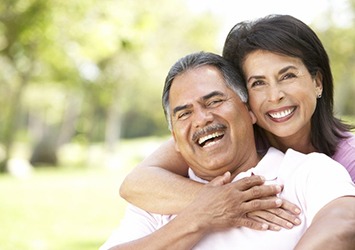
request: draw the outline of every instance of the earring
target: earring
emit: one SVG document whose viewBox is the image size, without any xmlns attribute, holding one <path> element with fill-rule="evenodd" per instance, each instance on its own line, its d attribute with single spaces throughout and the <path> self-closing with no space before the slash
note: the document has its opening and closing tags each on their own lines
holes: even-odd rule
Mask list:
<svg viewBox="0 0 355 250">
<path fill-rule="evenodd" d="M 318 100 L 319 99 L 323 96 L 322 95 L 320 92 L 317 96 Z"/>
</svg>

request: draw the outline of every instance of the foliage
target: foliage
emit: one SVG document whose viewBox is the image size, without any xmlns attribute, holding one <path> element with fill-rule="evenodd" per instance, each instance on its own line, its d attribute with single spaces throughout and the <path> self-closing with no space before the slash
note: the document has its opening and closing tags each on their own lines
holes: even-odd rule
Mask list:
<svg viewBox="0 0 355 250">
<path fill-rule="evenodd" d="M 189 52 L 203 49 L 214 50 L 217 24 L 210 15 L 193 15 L 178 1 L 147 1 L 141 2 L 125 0 L 83 1 L 7 0 L 0 7 L 0 94 L 0 105 L 4 107 L 0 115 L 0 140 L 5 144 L 5 158 L 9 158 L 12 146 L 18 133 L 27 134 L 27 141 L 40 151 L 44 144 L 52 148 L 50 152 L 56 152 L 61 145 L 79 137 L 85 141 L 105 141 L 111 147 L 119 137 L 134 137 L 151 134 L 160 131 L 167 131 L 160 103 L 160 93 L 166 72 L 173 61 Z M 141 126 L 132 126 L 131 122 L 135 123 Z"/>
<path fill-rule="evenodd" d="M 65 166 L 59 169 L 41 168 L 34 169 L 31 175 L 18 178 L 8 175 L 0 175 L 0 198 L 1 202 L 0 211 L 0 223 L 3 229 L 0 235 L 0 250 L 24 249 L 29 250 L 60 250 L 64 249 L 87 250 L 97 250 L 118 224 L 124 212 L 126 202 L 118 196 L 118 191 L 121 181 L 131 169 L 166 138 L 141 138 L 133 140 L 123 140 L 113 160 L 106 155 L 102 144 L 91 148 L 86 148 L 79 145 L 72 145 L 62 152 Z"/>
<path fill-rule="evenodd" d="M 352 16 L 348 23 L 339 26 L 335 21 L 338 17 L 334 15 L 331 9 L 323 15 L 320 21 L 323 27 L 318 29 L 317 32 L 329 55 L 334 79 L 335 89 L 334 98 L 335 96 L 335 110 L 337 115 L 342 116 L 346 115 L 351 116 L 355 116 L 354 101 L 352 97 L 355 95 L 355 21 L 355 0 L 348 0 L 349 9 Z"/>
<path fill-rule="evenodd" d="M 201 50 L 216 51 L 219 22 L 212 14 L 204 12 L 198 14 L 190 12 L 183 2 L 176 0 L 167 1 L 159 0 L 136 1 L 126 0 L 105 0 L 101 1 L 87 0 L 58 1 L 34 0 L 4 0 L 0 6 L 0 106 L 0 141 L 4 150 L 4 156 L 0 156 L 0 172 L 4 166 L 1 162 L 12 157 L 13 144 L 19 140 L 29 143 L 34 151 L 31 158 L 33 163 L 39 163 L 46 157 L 41 155 L 47 147 L 48 159 L 53 159 L 51 164 L 56 164 L 56 154 L 61 146 L 70 142 L 90 143 L 104 141 L 107 149 L 112 149 L 120 138 L 130 138 L 148 135 L 168 134 L 160 100 L 165 76 L 170 66 L 179 58 L 187 53 Z M 355 94 L 354 45 L 354 22 L 350 22 L 348 26 L 340 27 L 334 25 L 332 21 L 332 13 L 330 9 L 322 23 L 324 29 L 315 29 L 324 43 L 331 58 L 336 87 L 336 110 L 339 115 L 354 115 L 354 103 L 351 96 Z M 348 1 L 354 8 L 354 0 Z"/>
</svg>

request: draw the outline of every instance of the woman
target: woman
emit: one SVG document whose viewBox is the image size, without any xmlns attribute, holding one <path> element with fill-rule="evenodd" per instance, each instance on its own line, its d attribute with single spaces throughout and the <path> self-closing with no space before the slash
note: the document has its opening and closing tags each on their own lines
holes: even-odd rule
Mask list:
<svg viewBox="0 0 355 250">
<path fill-rule="evenodd" d="M 348 171 L 355 182 L 355 136 L 349 132 L 351 128 L 333 116 L 333 88 L 332 75 L 327 54 L 322 44 L 314 32 L 306 25 L 297 19 L 290 16 L 277 15 L 263 18 L 253 22 L 243 22 L 238 24 L 230 31 L 224 46 L 223 56 L 232 62 L 244 77 L 248 89 L 250 106 L 258 120 L 255 128 L 259 152 L 264 152 L 270 145 L 282 151 L 291 148 L 304 153 L 321 152 L 326 154 L 342 164 Z M 174 149 L 174 143 L 172 139 L 163 145 L 130 173 L 122 184 L 120 192 L 122 197 L 132 203 L 152 212 L 165 213 L 169 214 L 178 212 L 195 198 L 196 194 L 201 190 L 201 185 L 186 179 L 188 167 Z"/>
<path fill-rule="evenodd" d="M 239 23 L 230 32 L 226 40 L 223 52 L 223 56 L 234 63 L 237 68 L 243 72 L 244 79 L 247 85 L 251 108 L 257 116 L 260 134 L 264 140 L 264 151 L 270 145 L 284 151 L 289 147 L 304 153 L 321 152 L 326 154 L 343 165 L 355 181 L 355 147 L 354 136 L 349 134 L 350 126 L 344 124 L 333 115 L 333 80 L 327 53 L 315 33 L 306 25 L 299 20 L 290 16 L 271 16 L 254 23 Z M 265 67 L 271 66 L 269 55 L 280 55 L 301 60 L 311 77 L 318 85 L 317 102 L 316 106 L 312 105 L 307 107 L 301 112 L 306 113 L 303 121 L 291 128 L 286 127 L 291 123 L 298 122 L 293 119 L 287 123 L 270 118 L 270 114 L 262 113 L 259 108 L 263 104 L 257 103 L 263 95 L 267 95 L 270 101 L 281 102 L 285 96 L 281 96 L 283 92 L 279 92 L 278 100 L 272 100 L 272 86 L 265 86 L 272 83 L 265 81 L 271 79 L 250 79 L 250 75 L 259 73 L 255 63 L 263 63 L 255 59 L 266 60 Z M 284 73 L 279 76 L 295 79 L 298 77 L 292 71 L 288 74 Z M 292 82 L 293 87 L 300 87 L 302 81 L 296 83 Z M 287 81 L 284 85 L 280 79 L 278 86 L 291 85 Z M 291 141 L 297 134 L 301 137 L 298 141 Z M 289 116 L 298 111 L 296 108 Z M 281 132 L 282 126 L 284 130 L 290 130 Z M 291 92 L 286 95 L 292 96 Z M 247 66 L 246 60 L 250 62 Z M 286 90 L 287 86 L 281 90 Z M 313 94 L 308 92 L 308 96 Z"/>
</svg>

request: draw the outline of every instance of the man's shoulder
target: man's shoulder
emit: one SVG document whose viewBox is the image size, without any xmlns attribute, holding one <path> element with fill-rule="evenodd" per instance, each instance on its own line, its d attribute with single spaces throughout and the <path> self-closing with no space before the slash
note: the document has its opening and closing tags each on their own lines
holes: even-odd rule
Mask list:
<svg viewBox="0 0 355 250">
<path fill-rule="evenodd" d="M 325 163 L 331 165 L 337 165 L 341 166 L 338 162 L 334 160 L 330 157 L 323 153 L 315 152 L 310 153 L 306 154 L 296 151 L 292 149 L 288 149 L 285 154 L 284 161 L 291 162 L 292 162 L 296 165 L 304 163 L 311 163 L 315 162 L 320 163 Z"/>
<path fill-rule="evenodd" d="M 349 175 L 343 166 L 339 163 L 328 156 L 322 153 L 314 152 L 308 154 L 304 154 L 291 149 L 290 149 L 285 153 L 285 157 L 283 162 L 283 166 L 287 166 L 288 169 L 293 168 L 294 171 L 300 171 L 297 173 L 302 173 L 303 176 L 308 175 L 306 176 L 311 176 L 315 175 L 316 176 L 328 174 L 326 175 L 336 175 L 342 178 Z"/>
</svg>

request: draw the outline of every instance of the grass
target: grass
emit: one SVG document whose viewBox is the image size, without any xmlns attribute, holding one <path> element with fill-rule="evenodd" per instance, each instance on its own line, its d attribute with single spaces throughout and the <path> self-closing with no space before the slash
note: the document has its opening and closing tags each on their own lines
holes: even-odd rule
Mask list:
<svg viewBox="0 0 355 250">
<path fill-rule="evenodd" d="M 8 175 L 0 175 L 0 223 L 1 227 L 0 240 L 0 250 L 16 250 L 20 249 L 31 250 L 83 250 L 97 249 L 108 237 L 113 229 L 117 226 L 126 206 L 126 202 L 118 196 L 119 187 L 124 177 L 132 167 L 154 148 L 150 141 L 136 141 L 126 142 L 120 149 L 119 155 L 124 155 L 124 159 L 116 168 L 99 166 L 93 167 L 79 167 L 71 168 L 67 166 L 58 169 L 48 168 L 38 168 L 27 178 L 18 178 Z M 149 150 L 143 148 L 148 145 Z"/>
<path fill-rule="evenodd" d="M 67 148 L 63 151 L 66 159 L 63 167 L 58 169 L 48 168 L 38 168 L 27 178 L 18 178 L 8 175 L 0 175 L 0 223 L 1 227 L 0 240 L 0 250 L 16 250 L 20 249 L 27 250 L 97 250 L 102 243 L 107 239 L 111 232 L 118 224 L 124 212 L 126 202 L 118 196 L 118 190 L 122 180 L 131 169 L 165 139 L 150 138 L 146 139 L 132 140 L 122 142 L 117 150 L 116 167 L 103 167 L 105 158 L 101 147 L 95 146 L 90 149 L 90 165 L 81 160 L 86 158 L 86 154 L 76 146 Z"/>
</svg>

